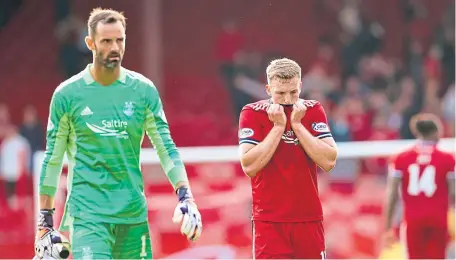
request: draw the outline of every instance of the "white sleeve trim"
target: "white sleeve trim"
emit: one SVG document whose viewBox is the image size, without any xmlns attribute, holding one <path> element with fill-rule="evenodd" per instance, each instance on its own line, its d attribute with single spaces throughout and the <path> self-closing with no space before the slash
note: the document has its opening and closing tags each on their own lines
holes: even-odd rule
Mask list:
<svg viewBox="0 0 456 260">
<path fill-rule="evenodd" d="M 256 145 L 260 143 L 256 141 L 251 139 L 241 139 L 239 142 L 239 144 L 248 143 Z"/>
<path fill-rule="evenodd" d="M 391 169 L 390 172 L 390 176 L 394 178 L 402 178 L 403 173 L 402 172 L 402 171 L 395 169 Z"/>
</svg>

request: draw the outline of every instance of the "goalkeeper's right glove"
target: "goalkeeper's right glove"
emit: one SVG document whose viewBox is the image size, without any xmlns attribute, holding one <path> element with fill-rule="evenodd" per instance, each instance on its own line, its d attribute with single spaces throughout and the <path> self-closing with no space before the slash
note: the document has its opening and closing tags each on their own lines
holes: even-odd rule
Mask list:
<svg viewBox="0 0 456 260">
<path fill-rule="evenodd" d="M 51 210 L 40 210 L 37 234 L 35 242 L 35 259 L 65 259 L 69 257 L 70 251 L 70 244 L 67 238 L 65 237 L 53 228 L 53 217 L 52 217 L 54 210 L 50 209 Z"/>
</svg>

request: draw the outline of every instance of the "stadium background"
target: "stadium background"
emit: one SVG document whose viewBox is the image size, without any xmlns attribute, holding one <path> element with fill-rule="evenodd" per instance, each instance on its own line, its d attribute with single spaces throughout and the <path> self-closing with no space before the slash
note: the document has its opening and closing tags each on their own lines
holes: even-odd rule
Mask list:
<svg viewBox="0 0 456 260">
<path fill-rule="evenodd" d="M 203 0 L 180 1 L 176 0 L 103 1 L 99 0 L 3 0 L 0 4 L 0 139 L 5 143 L 8 126 L 14 123 L 27 139 L 33 151 L 44 149 L 43 131 L 47 120 L 49 102 L 53 91 L 61 81 L 81 70 L 91 58 L 82 41 L 86 33 L 85 22 L 91 9 L 99 6 L 124 11 L 127 18 L 127 50 L 123 65 L 150 77 L 159 87 L 175 142 L 180 147 L 235 145 L 237 141 L 237 114 L 243 104 L 263 97 L 262 87 L 265 81 L 264 68 L 272 58 L 286 56 L 297 60 L 303 68 L 304 98 L 320 100 L 325 107 L 334 137 L 337 142 L 409 139 L 408 120 L 415 113 L 422 111 L 437 113 L 445 123 L 445 137 L 454 137 L 455 104 L 454 69 L 454 2 L 447 0 L 432 1 L 420 0 L 248 0 L 215 1 Z M 249 220 L 250 192 L 249 182 L 236 163 L 221 162 L 217 163 L 191 163 L 187 165 L 195 195 L 200 202 L 206 227 L 201 241 L 191 246 L 178 232 L 178 228 L 171 223 L 171 213 L 176 201 L 158 165 L 144 165 L 144 176 L 150 201 L 150 217 L 155 257 L 163 258 L 178 253 L 210 257 L 218 254 L 227 257 L 250 258 L 251 229 Z M 385 158 L 353 159 L 340 160 L 332 174 L 319 175 L 320 189 L 326 218 L 327 254 L 329 258 L 375 258 L 381 253 L 382 205 L 384 200 L 387 166 Z M 4 183 L 0 172 L 0 258 L 30 258 L 33 254 L 33 239 L 34 227 L 32 169 L 26 166 L 19 177 L 17 193 L 12 199 L 6 199 Z M 24 123 L 24 112 L 32 119 L 35 112 L 38 123 Z M 57 195 L 61 204 L 65 194 L 63 187 Z M 143 147 L 151 147 L 147 140 Z M 201 252 L 189 252 L 190 248 Z"/>
</svg>

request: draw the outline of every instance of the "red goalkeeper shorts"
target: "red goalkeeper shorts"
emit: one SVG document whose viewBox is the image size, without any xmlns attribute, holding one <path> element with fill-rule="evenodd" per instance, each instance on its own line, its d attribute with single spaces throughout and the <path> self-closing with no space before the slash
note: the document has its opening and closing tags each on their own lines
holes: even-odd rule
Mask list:
<svg viewBox="0 0 456 260">
<path fill-rule="evenodd" d="M 322 221 L 292 223 L 278 222 L 253 221 L 253 252 L 254 258 L 263 259 L 261 258 L 290 259 L 294 258 L 307 259 L 325 259 L 326 256 L 325 249 L 324 230 Z"/>
</svg>

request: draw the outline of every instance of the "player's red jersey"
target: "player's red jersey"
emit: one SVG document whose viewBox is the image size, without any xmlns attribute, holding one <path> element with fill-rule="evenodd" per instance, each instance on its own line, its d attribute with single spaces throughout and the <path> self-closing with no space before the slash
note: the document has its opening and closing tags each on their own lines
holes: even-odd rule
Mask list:
<svg viewBox="0 0 456 260">
<path fill-rule="evenodd" d="M 322 209 L 318 193 L 317 178 L 317 166 L 307 155 L 301 146 L 290 125 L 290 115 L 292 111 L 292 106 L 285 106 L 284 110 L 287 117 L 287 125 L 277 149 L 269 162 L 255 177 L 251 178 L 253 202 L 252 215 L 252 220 L 278 222 L 294 222 L 315 221 L 323 219 Z M 258 144 L 267 136 L 273 126 L 267 115 L 267 110 L 270 104 L 269 99 L 246 105 L 241 112 L 239 126 L 239 144 L 245 143 Z M 324 109 L 318 101 L 313 106 L 308 108 L 301 122 L 311 134 L 319 138 L 331 137 Z"/>
<path fill-rule="evenodd" d="M 402 178 L 401 189 L 401 193 L 404 204 L 404 220 L 407 222 L 421 223 L 427 225 L 446 225 L 449 203 L 449 196 L 447 183 L 448 179 L 454 178 L 455 159 L 454 155 L 442 151 L 437 148 L 435 143 L 421 142 L 396 156 L 392 162 L 391 168 L 391 173 L 393 177 Z"/>
</svg>

